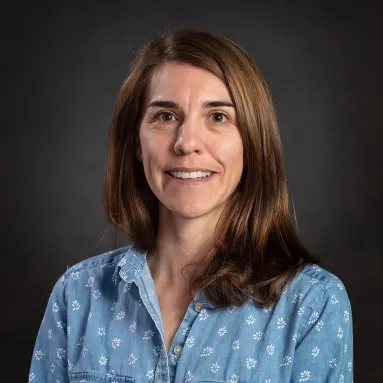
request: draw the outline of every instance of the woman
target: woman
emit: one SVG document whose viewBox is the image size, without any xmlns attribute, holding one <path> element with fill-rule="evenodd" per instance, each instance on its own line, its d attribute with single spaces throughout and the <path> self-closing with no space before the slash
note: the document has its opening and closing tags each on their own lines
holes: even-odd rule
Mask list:
<svg viewBox="0 0 383 383">
<path fill-rule="evenodd" d="M 37 382 L 274 382 L 352 382 L 352 332 L 350 303 L 342 282 L 336 277 L 318 266 L 316 260 L 300 242 L 289 213 L 287 186 L 277 122 L 269 90 L 258 68 L 236 44 L 224 38 L 197 31 L 177 31 L 149 42 L 136 57 L 119 94 L 111 127 L 104 195 L 105 210 L 110 222 L 130 240 L 131 245 L 89 259 L 67 270 L 54 287 L 36 342 L 29 380 Z"/>
</svg>

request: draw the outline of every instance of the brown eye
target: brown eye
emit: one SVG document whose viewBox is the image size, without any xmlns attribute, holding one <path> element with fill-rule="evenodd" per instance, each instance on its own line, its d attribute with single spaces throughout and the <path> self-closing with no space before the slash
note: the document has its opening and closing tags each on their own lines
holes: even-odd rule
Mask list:
<svg viewBox="0 0 383 383">
<path fill-rule="evenodd" d="M 212 117 L 213 122 L 218 123 L 226 122 L 225 121 L 225 119 L 228 120 L 227 116 L 225 114 L 221 113 L 214 113 L 213 112 Z"/>
<path fill-rule="evenodd" d="M 173 117 L 174 117 L 172 113 L 166 112 L 162 112 L 157 115 L 157 119 L 161 122 L 169 122 L 173 121 Z"/>
</svg>

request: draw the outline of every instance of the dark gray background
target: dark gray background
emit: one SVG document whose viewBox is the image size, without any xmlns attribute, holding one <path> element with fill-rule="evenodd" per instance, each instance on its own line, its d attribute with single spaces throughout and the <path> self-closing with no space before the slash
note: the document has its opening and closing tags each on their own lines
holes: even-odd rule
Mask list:
<svg viewBox="0 0 383 383">
<path fill-rule="evenodd" d="M 154 2 L 122 2 L 99 5 L 95 2 L 53 2 L 49 5 L 36 1 L 17 1 L 2 12 L 1 77 L 1 136 L 0 143 L 2 276 L 1 335 L 1 381 L 26 382 L 35 339 L 51 289 L 67 266 L 111 248 L 111 237 L 102 210 L 101 189 L 106 153 L 107 133 L 117 92 L 127 70 L 130 57 L 146 38 L 153 37 L 159 29 L 172 26 L 195 27 L 226 36 L 241 45 L 260 66 L 273 92 L 285 154 L 290 187 L 303 240 L 312 251 L 321 255 L 324 267 L 338 275 L 345 284 L 352 303 L 354 324 L 355 382 L 382 382 L 383 309 L 382 300 L 382 206 L 383 178 L 381 154 L 382 133 L 382 7 L 376 2 L 307 1 L 295 6 L 282 1 L 258 2 L 188 2 L 163 0 Z"/>
</svg>

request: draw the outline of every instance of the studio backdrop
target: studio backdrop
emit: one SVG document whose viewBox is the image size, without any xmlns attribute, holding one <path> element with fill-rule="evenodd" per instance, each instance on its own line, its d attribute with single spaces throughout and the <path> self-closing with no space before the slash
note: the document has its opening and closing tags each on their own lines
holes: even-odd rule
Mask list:
<svg viewBox="0 0 383 383">
<path fill-rule="evenodd" d="M 101 192 L 106 160 L 108 130 L 117 93 L 127 72 L 131 58 L 142 45 L 161 30 L 174 27 L 195 28 L 222 35 L 238 43 L 260 67 L 272 91 L 284 150 L 290 192 L 293 200 L 302 239 L 311 252 L 320 256 L 323 266 L 340 277 L 346 286 L 352 304 L 354 325 L 354 370 L 356 382 L 382 382 L 383 307 L 382 302 L 382 175 L 382 35 L 381 31 L 382 7 L 377 3 L 361 2 L 359 6 L 340 1 L 331 2 L 313 1 L 294 6 L 282 1 L 258 2 L 174 1 L 164 0 L 160 2 L 132 1 L 97 4 L 93 2 L 53 2 L 41 3 L 22 1 L 7 5 L 3 33 L 0 160 L 2 204 L 2 256 L 1 279 L 2 291 L 1 330 L 1 381 L 26 382 L 34 344 L 52 286 L 68 267 L 84 259 L 112 249 L 112 238 L 102 209 Z M 125 245 L 127 240 L 120 236 L 117 245 Z"/>
</svg>

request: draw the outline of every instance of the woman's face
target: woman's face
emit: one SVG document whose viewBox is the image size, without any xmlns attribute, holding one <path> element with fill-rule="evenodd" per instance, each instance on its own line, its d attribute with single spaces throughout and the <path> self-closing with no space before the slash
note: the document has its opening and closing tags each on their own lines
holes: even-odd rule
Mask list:
<svg viewBox="0 0 383 383">
<path fill-rule="evenodd" d="M 138 150 L 138 158 L 143 161 L 145 175 L 149 186 L 160 202 L 160 208 L 164 207 L 173 214 L 185 218 L 196 218 L 207 215 L 214 215 L 221 212 L 240 180 L 243 168 L 243 145 L 236 121 L 236 112 L 225 84 L 213 74 L 201 68 L 179 63 L 167 63 L 153 73 L 145 101 L 144 113 L 139 132 L 141 146 Z"/>
</svg>

